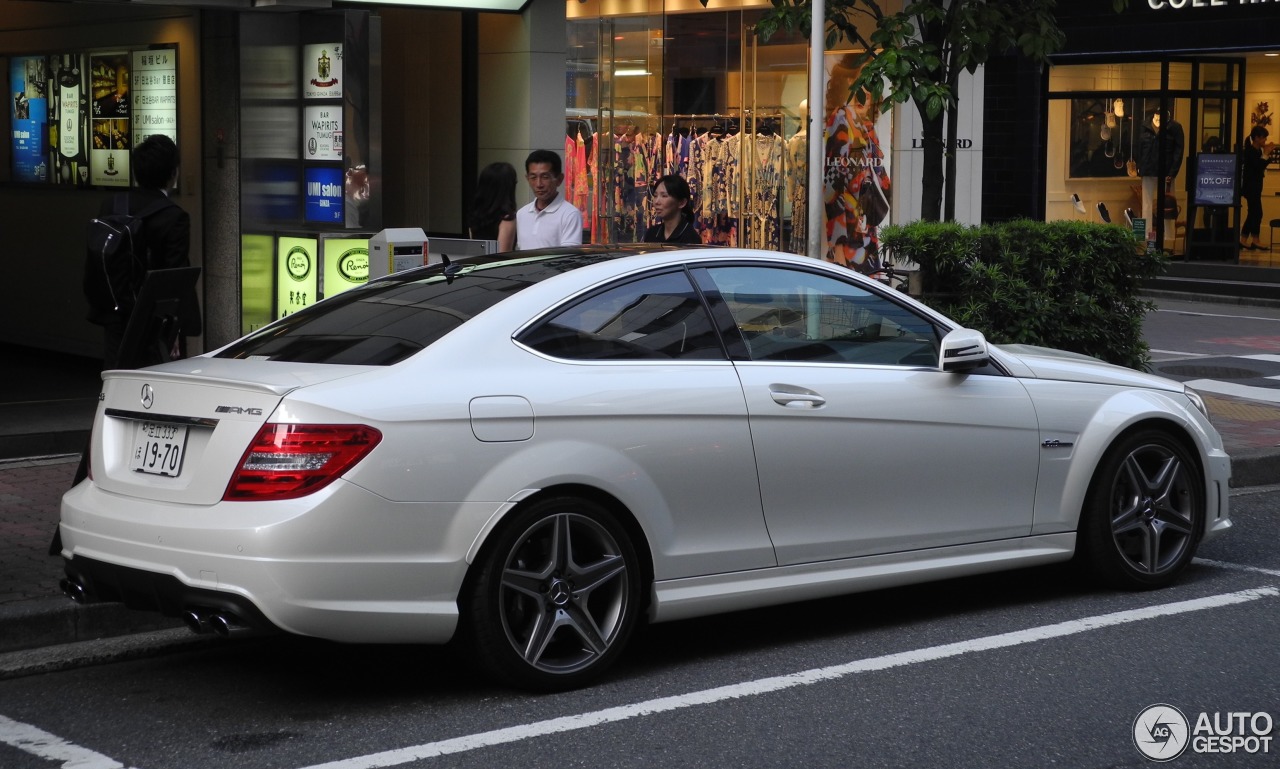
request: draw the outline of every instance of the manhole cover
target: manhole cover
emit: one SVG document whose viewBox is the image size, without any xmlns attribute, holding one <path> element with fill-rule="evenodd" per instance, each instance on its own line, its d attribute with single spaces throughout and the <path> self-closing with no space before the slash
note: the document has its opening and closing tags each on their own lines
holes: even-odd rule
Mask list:
<svg viewBox="0 0 1280 769">
<path fill-rule="evenodd" d="M 1159 367 L 1160 372 L 1172 375 L 1196 378 L 1217 379 L 1248 379 L 1263 376 L 1261 372 L 1249 369 L 1219 366 L 1174 365 Z"/>
</svg>

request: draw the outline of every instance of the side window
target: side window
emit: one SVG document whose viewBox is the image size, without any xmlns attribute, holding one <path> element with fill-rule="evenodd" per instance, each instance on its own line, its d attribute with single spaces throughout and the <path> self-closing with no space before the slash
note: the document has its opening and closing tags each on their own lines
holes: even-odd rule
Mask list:
<svg viewBox="0 0 1280 769">
<path fill-rule="evenodd" d="M 601 291 L 575 303 L 543 321 L 522 336 L 519 341 L 547 355 L 576 360 L 688 359 L 724 359 L 724 352 L 703 305 L 684 271 L 646 277 Z"/>
<path fill-rule="evenodd" d="M 707 270 L 746 341 L 753 361 L 797 361 L 919 366 L 936 366 L 939 341 L 938 331 L 930 321 L 898 303 L 838 279 L 801 270 L 771 267 L 727 266 Z"/>
</svg>

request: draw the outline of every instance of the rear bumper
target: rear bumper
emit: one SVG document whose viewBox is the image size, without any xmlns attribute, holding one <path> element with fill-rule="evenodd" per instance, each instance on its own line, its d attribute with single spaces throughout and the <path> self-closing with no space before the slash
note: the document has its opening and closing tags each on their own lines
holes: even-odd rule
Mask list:
<svg viewBox="0 0 1280 769">
<path fill-rule="evenodd" d="M 465 553 L 476 533 L 447 525 L 457 520 L 457 506 L 395 503 L 341 481 L 305 499 L 277 503 L 225 502 L 200 507 L 151 502 L 105 492 L 86 481 L 63 496 L 61 533 L 67 578 L 83 586 L 88 600 L 119 601 L 130 607 L 180 617 L 186 612 L 233 615 L 237 624 L 350 643 L 445 643 L 454 635 L 458 620 L 458 594 L 466 574 Z"/>
<path fill-rule="evenodd" d="M 221 614 L 234 618 L 235 624 L 261 631 L 279 630 L 249 598 L 235 594 L 189 586 L 174 577 L 117 565 L 82 556 L 65 560 L 65 572 L 68 579 L 82 587 L 88 601 L 120 602 L 130 609 L 156 612 L 171 617 L 180 617 L 191 610 L 203 615 Z"/>
</svg>

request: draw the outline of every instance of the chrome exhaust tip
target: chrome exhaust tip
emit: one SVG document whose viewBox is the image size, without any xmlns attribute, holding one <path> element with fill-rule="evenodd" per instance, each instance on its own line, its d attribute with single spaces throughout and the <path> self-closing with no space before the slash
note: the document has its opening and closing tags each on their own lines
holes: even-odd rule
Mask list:
<svg viewBox="0 0 1280 769">
<path fill-rule="evenodd" d="M 209 625 L 212 629 L 214 633 L 223 638 L 229 637 L 232 629 L 238 625 L 234 616 L 222 614 L 217 614 L 209 619 Z"/>
<path fill-rule="evenodd" d="M 194 610 L 188 610 L 182 614 L 182 620 L 188 629 L 195 634 L 204 634 L 210 632 L 212 628 L 207 617 Z"/>
<path fill-rule="evenodd" d="M 77 581 L 66 578 L 59 581 L 59 586 L 64 596 L 79 604 L 88 603 L 88 595 L 83 585 Z"/>
</svg>

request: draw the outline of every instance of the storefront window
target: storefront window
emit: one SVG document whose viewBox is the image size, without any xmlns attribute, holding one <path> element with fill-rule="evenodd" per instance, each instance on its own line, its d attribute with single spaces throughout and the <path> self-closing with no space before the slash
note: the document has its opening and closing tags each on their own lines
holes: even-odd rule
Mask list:
<svg viewBox="0 0 1280 769">
<path fill-rule="evenodd" d="M 804 185 L 788 183 L 805 175 L 803 167 L 787 160 L 795 149 L 801 161 L 807 156 L 803 111 L 808 87 L 806 39 L 778 34 L 765 43 L 751 29 L 769 1 L 751 0 L 707 10 L 696 0 L 639 0 L 635 2 L 567 1 L 569 50 L 566 117 L 566 195 L 583 210 L 592 243 L 639 241 L 655 219 L 650 203 L 651 188 L 664 174 L 678 174 L 687 180 L 694 195 L 694 224 L 704 243 L 803 251 Z"/>
<path fill-rule="evenodd" d="M 1238 211 L 1233 199 L 1222 205 L 1203 205 L 1206 197 L 1195 194 L 1200 154 L 1228 153 L 1239 137 L 1235 116 L 1242 86 L 1239 61 L 1206 59 L 1195 61 L 1104 63 L 1053 67 L 1050 73 L 1046 218 L 1111 222 L 1131 228 L 1137 238 L 1180 257 L 1235 259 L 1234 218 Z"/>
</svg>

